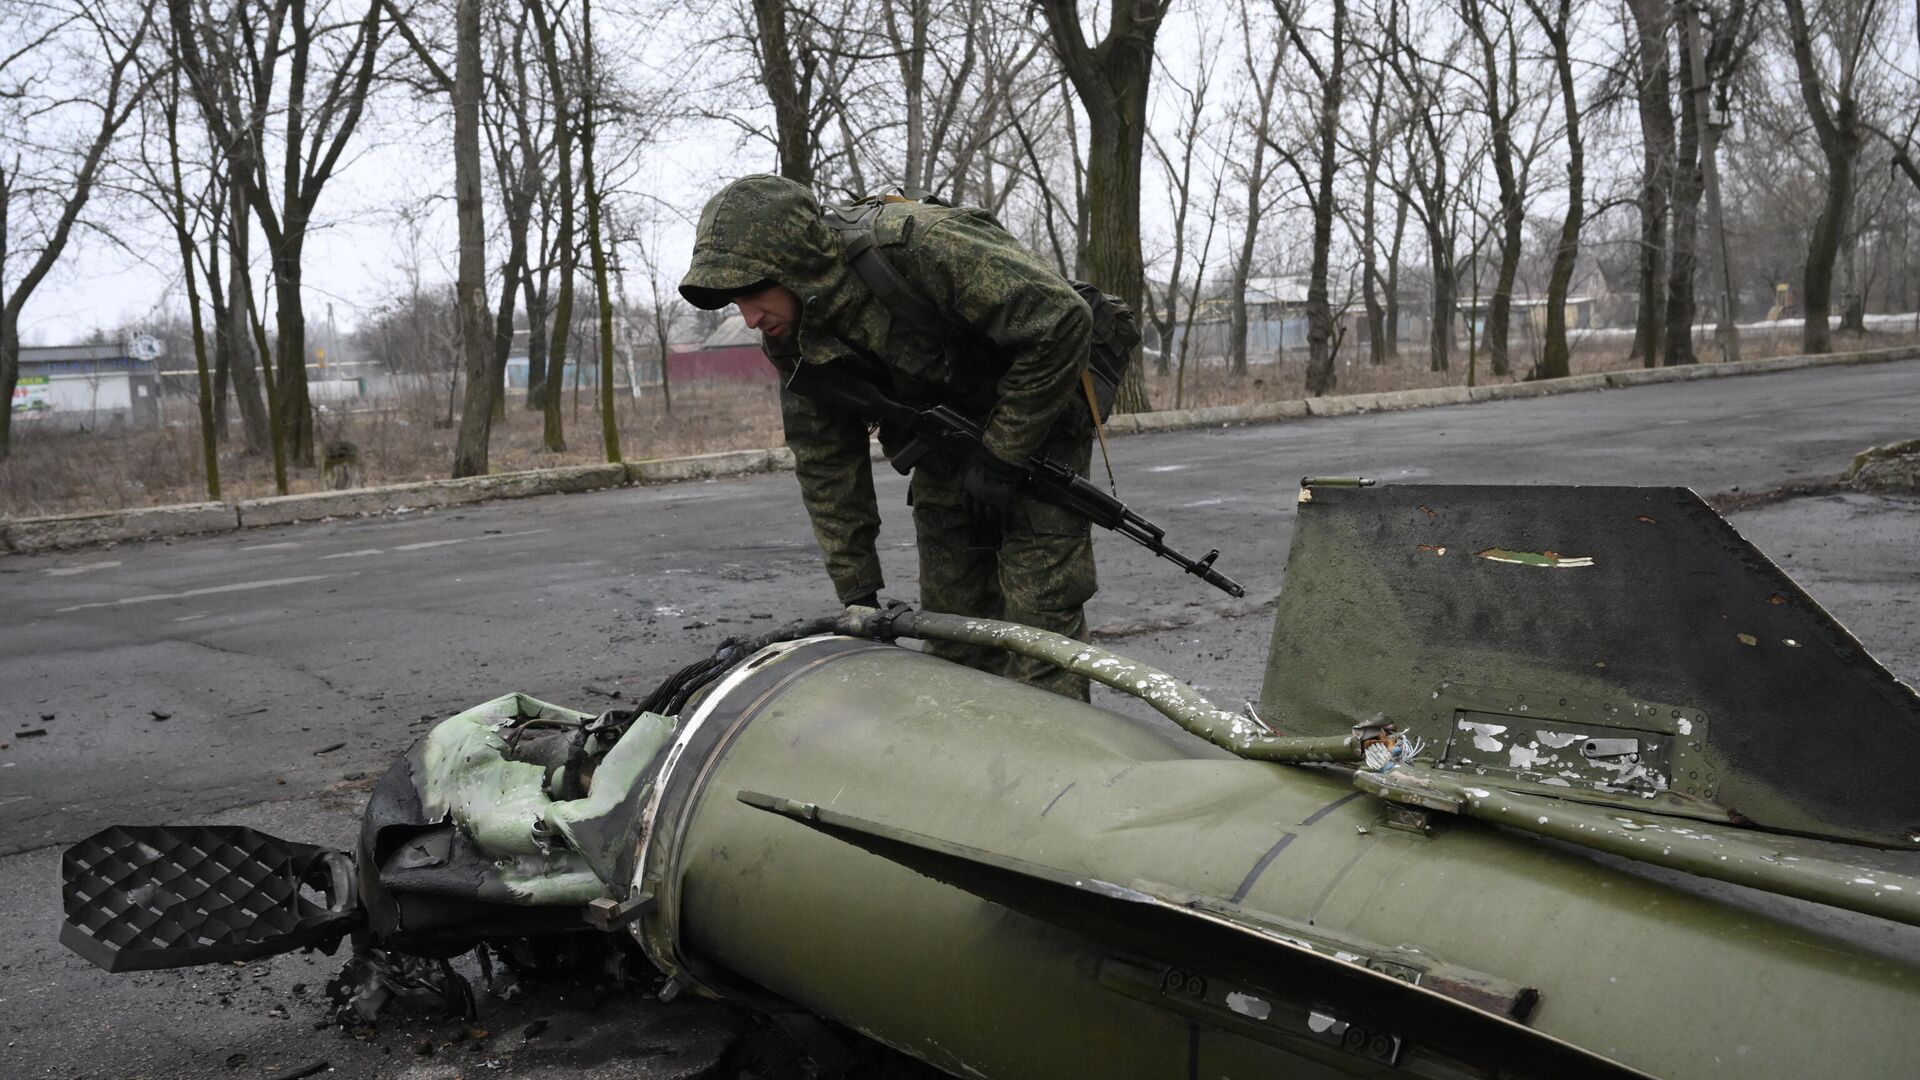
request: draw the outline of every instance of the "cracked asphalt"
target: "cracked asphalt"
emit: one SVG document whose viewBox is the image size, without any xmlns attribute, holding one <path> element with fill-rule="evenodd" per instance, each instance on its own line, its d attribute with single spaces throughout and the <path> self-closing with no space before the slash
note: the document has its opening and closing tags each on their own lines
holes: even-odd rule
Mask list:
<svg viewBox="0 0 1920 1080">
<path fill-rule="evenodd" d="M 795 1044 L 763 1020 L 712 1002 L 653 1002 L 643 974 L 625 989 L 560 978 L 507 1001 L 486 999 L 474 1025 L 408 1011 L 361 1038 L 325 1025 L 319 990 L 341 959 L 301 954 L 258 964 L 109 977 L 59 946 L 58 850 L 109 823 L 242 822 L 291 839 L 348 847 L 370 781 L 432 721 L 511 688 L 591 711 L 637 695 L 729 634 L 753 632 L 833 603 L 790 474 L 529 500 L 0 560 L 0 901 L 12 914 L 0 951 L 0 1076 L 288 1076 L 324 1061 L 335 1076 L 783 1076 L 798 1068 Z M 1221 547 L 1220 567 L 1249 586 L 1248 599 L 1234 602 L 1109 535 L 1097 543 L 1103 583 L 1090 618 L 1108 644 L 1186 677 L 1225 705 L 1256 696 L 1301 475 L 1372 475 L 1386 482 L 1682 484 L 1704 493 L 1760 491 L 1839 472 L 1859 448 L 1920 434 L 1920 364 L 1895 363 L 1366 416 L 1134 437 L 1112 444 L 1123 495 L 1190 555 Z M 1920 676 L 1920 501 L 1837 493 L 1763 504 L 1731 518 L 1910 685 Z M 913 563 L 902 480 L 881 476 L 887 594 L 913 598 Z M 859 1075 L 912 1076 L 920 1070 L 868 1044 Z"/>
</svg>

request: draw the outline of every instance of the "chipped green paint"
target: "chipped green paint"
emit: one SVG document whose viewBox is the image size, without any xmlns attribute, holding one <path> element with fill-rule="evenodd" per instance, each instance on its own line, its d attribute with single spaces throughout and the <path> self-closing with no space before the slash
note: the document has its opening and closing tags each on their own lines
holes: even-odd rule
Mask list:
<svg viewBox="0 0 1920 1080">
<path fill-rule="evenodd" d="M 1181 680 L 1158 669 L 1091 644 L 1017 623 L 916 611 L 903 617 L 894 625 L 901 635 L 997 648 L 1046 662 L 1137 698 L 1187 730 L 1244 758 L 1277 762 L 1355 761 L 1360 753 L 1352 736 L 1308 737 L 1278 735 L 1255 717 L 1222 710 Z"/>
<path fill-rule="evenodd" d="M 414 776 L 428 820 L 451 820 L 469 832 L 484 851 L 506 855 L 540 854 L 547 850 L 545 839 L 535 833 L 551 801 L 543 790 L 545 770 L 540 765 L 509 760 L 503 755 L 507 745 L 498 731 L 519 717 L 536 716 L 583 721 L 588 717 L 513 692 L 442 721 L 412 751 Z"/>
<path fill-rule="evenodd" d="M 1355 786 L 1392 802 L 1466 816 L 1561 841 L 1718 880 L 1920 926 L 1920 878 L 1834 858 L 1834 845 L 1630 812 L 1526 794 L 1462 780 L 1416 765 L 1387 773 L 1355 772 Z"/>
<path fill-rule="evenodd" d="M 1511 550 L 1494 547 L 1475 552 L 1476 557 L 1491 561 L 1527 566 L 1553 568 L 1580 568 L 1594 566 L 1594 559 L 1589 556 L 1567 556 L 1551 551 L 1537 553 Z"/>
<path fill-rule="evenodd" d="M 687 792 L 650 839 L 647 889 L 656 902 L 630 929 L 670 965 L 675 988 L 807 1009 L 890 1042 L 957 1076 L 1109 1076 L 1390 1074 L 1387 1067 L 1325 1056 L 1313 1034 L 1335 1019 L 1310 985 L 1241 981 L 1189 941 L 1157 951 L 1145 937 L 1118 935 L 1063 901 L 1056 920 L 1010 916 L 1008 907 L 805 823 L 807 807 L 994 856 L 970 863 L 984 874 L 1022 864 L 1054 871 L 1054 882 L 1163 883 L 1157 894 L 1202 918 L 1231 920 L 1439 990 L 1445 976 L 1497 1009 L 1530 987 L 1540 992 L 1529 1026 L 1661 1076 L 1903 1076 L 1913 1071 L 1899 1039 L 1920 1004 L 1920 973 L 1907 948 L 1824 934 L 1799 905 L 1749 905 L 1530 834 L 1468 820 L 1418 836 L 1379 826 L 1384 804 L 1355 791 L 1355 773 L 1248 761 L 1166 724 L 1054 697 L 907 649 L 864 649 L 823 637 L 753 658 L 703 699 L 699 716 L 728 730 L 726 744 L 682 759 L 662 785 Z M 1567 811 L 1658 822 L 1679 842 L 1676 827 L 1721 837 L 1728 826 L 1549 803 L 1526 821 Z M 1168 994 L 1174 968 L 1213 1003 L 1193 1056 L 1193 991 Z M 1459 1073 L 1412 1045 L 1395 1076 Z M 1132 996 L 1112 982 L 1117 957 L 1149 966 Z M 1255 1023 L 1286 1044 L 1262 1043 L 1212 1023 Z M 741 793 L 769 792 L 795 816 L 757 810 Z M 1753 835 L 1768 853 L 1805 857 L 1779 837 Z M 1429 787 L 1436 801 L 1457 811 L 1468 797 Z M 921 963 L 934 926 L 939 963 Z M 911 620 L 896 614 L 902 636 L 919 636 Z M 1230 992 L 1268 1017 L 1233 1008 Z M 862 636 L 893 636 L 869 619 Z M 998 644 L 1040 645 L 1021 633 Z"/>
<path fill-rule="evenodd" d="M 585 853 L 594 847 L 577 834 L 576 825 L 616 813 L 635 793 L 637 785 L 650 784 L 646 773 L 675 736 L 675 722 L 672 718 L 652 713 L 641 713 L 629 725 L 621 737 L 599 762 L 593 773 L 590 794 L 583 799 L 551 803 L 545 812 L 545 823 L 574 849 Z M 611 865 L 597 868 L 610 880 L 613 875 Z"/>
<path fill-rule="evenodd" d="M 524 717 L 578 723 L 590 717 L 513 692 L 444 720 L 416 745 L 410 756 L 415 783 L 427 820 L 449 820 L 467 832 L 481 849 L 496 857 L 494 880 L 513 902 L 535 905 L 583 904 L 609 893 L 579 854 L 557 845 L 544 820 L 555 805 L 544 790 L 545 770 L 539 765 L 507 759 L 501 729 Z"/>
</svg>

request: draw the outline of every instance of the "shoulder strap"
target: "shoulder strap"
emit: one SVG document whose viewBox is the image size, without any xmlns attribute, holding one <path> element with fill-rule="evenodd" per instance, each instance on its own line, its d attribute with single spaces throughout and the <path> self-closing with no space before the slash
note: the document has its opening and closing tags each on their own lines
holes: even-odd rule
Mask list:
<svg viewBox="0 0 1920 1080">
<path fill-rule="evenodd" d="M 828 207 L 823 210 L 823 220 L 842 238 L 849 264 L 885 308 L 912 324 L 930 330 L 942 330 L 949 322 L 910 285 L 888 260 L 875 242 L 875 225 L 884 205 L 889 202 L 913 201 L 891 196 L 884 196 L 845 208 Z"/>
</svg>

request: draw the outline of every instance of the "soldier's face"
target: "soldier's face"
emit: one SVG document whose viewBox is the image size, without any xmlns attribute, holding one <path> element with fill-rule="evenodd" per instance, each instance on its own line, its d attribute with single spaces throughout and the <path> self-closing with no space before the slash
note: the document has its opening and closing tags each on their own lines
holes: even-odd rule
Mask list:
<svg viewBox="0 0 1920 1080">
<path fill-rule="evenodd" d="M 736 297 L 733 302 L 741 314 L 748 328 L 759 330 L 770 337 L 786 337 L 793 333 L 798 326 L 800 305 L 798 296 L 786 287 L 776 284 L 761 291 Z"/>
</svg>

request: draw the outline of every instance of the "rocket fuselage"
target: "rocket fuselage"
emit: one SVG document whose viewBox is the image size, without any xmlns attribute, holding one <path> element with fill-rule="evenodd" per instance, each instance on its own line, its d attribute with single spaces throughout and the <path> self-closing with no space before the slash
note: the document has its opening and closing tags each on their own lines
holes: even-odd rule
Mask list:
<svg viewBox="0 0 1920 1080">
<path fill-rule="evenodd" d="M 637 880 L 659 903 L 634 929 L 657 963 L 718 994 L 785 1001 L 841 1022 L 958 1075 L 997 1077 L 1137 1077 L 1379 1074 L 1456 1075 L 1445 1062 L 1330 1033 L 1310 986 L 1205 985 L 1208 973 L 1011 910 L 739 800 L 759 792 L 1107 882 L 1166 885 L 1341 946 L 1376 970 L 1463 969 L 1500 986 L 1538 990 L 1529 1026 L 1657 1076 L 1911 1076 L 1906 1034 L 1920 1009 L 1920 971 L 1910 960 L 1919 930 L 1884 922 L 1886 949 L 1818 928 L 1808 905 L 1778 905 L 1786 919 L 1623 867 L 1622 863 L 1460 818 L 1424 835 L 1383 827 L 1383 803 L 1356 791 L 1346 770 L 1243 761 L 1163 722 L 1138 719 L 1060 698 L 893 646 L 829 636 L 772 647 L 708 691 L 681 730 L 682 747 L 668 759 Z"/>
</svg>

